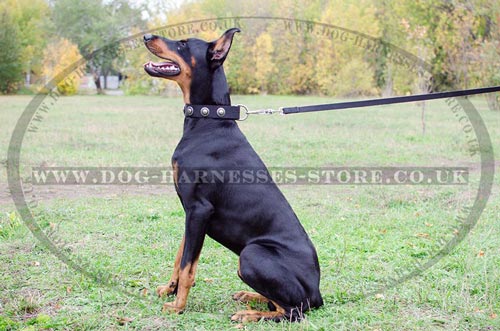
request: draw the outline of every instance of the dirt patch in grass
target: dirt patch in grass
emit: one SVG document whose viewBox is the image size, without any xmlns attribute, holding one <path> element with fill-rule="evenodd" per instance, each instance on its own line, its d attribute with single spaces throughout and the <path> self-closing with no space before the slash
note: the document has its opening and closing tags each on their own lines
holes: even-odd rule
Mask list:
<svg viewBox="0 0 500 331">
<path fill-rule="evenodd" d="M 34 186 L 33 191 L 26 195 L 26 201 L 48 201 L 61 198 L 68 199 L 77 199 L 91 197 L 114 198 L 125 195 L 132 196 L 138 195 L 143 196 L 154 196 L 170 194 L 173 192 L 173 188 L 166 185 L 121 185 L 91 186 L 59 185 L 49 186 Z M 13 202 L 12 198 L 6 191 L 0 191 L 0 206 L 14 203 Z"/>
</svg>

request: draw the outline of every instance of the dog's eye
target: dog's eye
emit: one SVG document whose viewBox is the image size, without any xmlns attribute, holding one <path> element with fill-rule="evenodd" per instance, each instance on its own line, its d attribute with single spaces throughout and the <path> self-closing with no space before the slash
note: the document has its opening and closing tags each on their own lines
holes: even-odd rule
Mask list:
<svg viewBox="0 0 500 331">
<path fill-rule="evenodd" d="M 187 43 L 187 40 L 181 40 L 179 41 L 178 42 L 178 48 L 180 49 L 186 47 Z"/>
</svg>

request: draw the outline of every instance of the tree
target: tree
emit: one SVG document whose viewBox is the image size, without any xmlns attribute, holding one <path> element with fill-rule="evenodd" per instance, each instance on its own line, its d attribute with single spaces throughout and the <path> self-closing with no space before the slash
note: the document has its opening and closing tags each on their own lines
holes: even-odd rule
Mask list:
<svg viewBox="0 0 500 331">
<path fill-rule="evenodd" d="M 21 54 L 21 48 L 18 40 L 19 30 L 8 10 L 8 6 L 2 5 L 0 7 L 0 93 L 11 93 L 17 90 L 22 79 L 22 67 L 19 61 Z"/>
<path fill-rule="evenodd" d="M 57 33 L 77 44 L 81 54 L 88 59 L 87 66 L 93 76 L 98 93 L 103 93 L 100 81 L 101 75 L 105 78 L 113 69 L 117 60 L 123 56 L 118 41 L 126 36 L 133 26 L 142 25 L 140 9 L 131 7 L 126 0 L 114 0 L 110 1 L 94 0 L 81 1 L 67 0 L 60 0 L 55 2 L 52 15 Z"/>
<path fill-rule="evenodd" d="M 230 61 L 226 62 L 227 78 L 234 93 L 257 93 L 263 91 L 276 94 L 321 94 L 343 96 L 354 96 L 381 93 L 385 95 L 415 93 L 424 93 L 430 90 L 445 90 L 468 87 L 474 85 L 492 85 L 499 81 L 500 53 L 500 2 L 488 0 L 438 0 L 416 1 L 376 0 L 312 0 L 308 1 L 286 0 L 281 1 L 255 0 L 200 0 L 186 2 L 162 17 L 163 23 L 181 23 L 202 17 L 258 16 L 283 17 L 287 20 L 243 20 L 242 33 L 232 48 Z M 408 67 L 405 61 L 401 62 L 398 53 L 390 46 L 373 48 L 355 43 L 357 39 L 343 39 L 334 30 L 317 26 L 309 27 L 306 20 L 339 26 L 378 38 L 412 54 L 431 65 L 419 68 Z M 222 31 L 197 31 L 197 37 L 208 40 L 217 37 Z M 148 5 L 150 15 L 155 17 L 154 6 Z M 169 4 L 163 0 L 153 0 L 153 3 Z"/>
<path fill-rule="evenodd" d="M 46 81 L 50 81 L 62 71 L 80 59 L 81 59 L 81 56 L 76 45 L 72 44 L 68 39 L 58 39 L 48 44 L 48 45 L 44 52 L 43 68 L 43 72 L 46 78 Z M 63 95 L 71 95 L 76 93 L 79 85 L 80 85 L 80 76 L 75 73 L 72 73 L 62 81 L 58 82 L 57 87 L 58 92 Z"/>
<path fill-rule="evenodd" d="M 257 83 L 257 87 L 259 91 L 265 93 L 268 91 L 267 82 L 270 80 L 270 76 L 276 71 L 273 65 L 272 58 L 272 54 L 274 50 L 271 35 L 266 32 L 256 38 L 255 44 L 253 50 L 253 54 L 255 61 L 255 78 Z"/>
<path fill-rule="evenodd" d="M 475 0 L 475 5 L 478 10 L 478 35 L 480 38 L 480 55 L 477 59 L 474 69 L 474 80 L 481 86 L 495 85 L 496 86 L 500 85 L 500 3 L 483 0 Z M 496 111 L 500 111 L 500 93 L 492 93 L 485 95 L 490 109 Z"/>
<path fill-rule="evenodd" d="M 477 78 L 481 85 L 486 86 L 490 85 L 499 86 L 500 84 L 500 40 L 485 40 L 482 44 L 482 54 L 479 65 L 482 69 L 477 71 Z M 500 93 L 492 93 L 485 95 L 490 109 L 496 111 L 500 111 Z M 500 14 L 499 16 L 499 24 L 500 22 Z"/>
<path fill-rule="evenodd" d="M 321 92 L 328 95 L 345 96 L 354 96 L 374 94 L 376 85 L 375 80 L 376 75 L 375 67 L 376 55 L 342 38 L 342 31 L 329 28 L 322 38 L 317 38 L 318 47 L 317 58 L 314 62 L 315 76 Z M 327 22 L 340 27 L 349 28 L 356 27 L 356 31 L 378 37 L 380 29 L 376 15 L 376 10 L 371 1 L 365 0 L 355 3 L 351 3 L 339 0 L 330 2 L 323 11 L 321 17 L 321 22 Z"/>
<path fill-rule="evenodd" d="M 5 0 L 5 5 L 11 15 L 18 30 L 18 43 L 22 51 L 18 59 L 25 77 L 26 84 L 30 85 L 32 79 L 31 74 L 34 73 L 37 75 L 41 73 L 42 54 L 46 44 L 48 24 L 47 18 L 49 11 L 49 7 L 46 1 L 42 0 Z"/>
<path fill-rule="evenodd" d="M 471 1 L 450 1 L 430 0 L 428 1 L 408 2 L 408 20 L 412 26 L 422 26 L 426 28 L 428 38 L 427 42 L 432 50 L 430 62 L 432 66 L 432 76 L 433 90 L 447 90 L 455 88 L 464 88 L 469 85 L 470 77 L 470 65 L 477 56 L 477 14 L 474 9 Z"/>
</svg>

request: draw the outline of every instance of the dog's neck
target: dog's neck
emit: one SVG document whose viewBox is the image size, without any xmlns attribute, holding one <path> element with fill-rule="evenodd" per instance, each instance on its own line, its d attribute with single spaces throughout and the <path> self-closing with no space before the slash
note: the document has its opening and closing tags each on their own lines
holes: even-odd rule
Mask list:
<svg viewBox="0 0 500 331">
<path fill-rule="evenodd" d="M 202 81 L 191 85 L 190 104 L 197 105 L 231 105 L 229 89 L 223 68 L 222 66 L 215 70 L 209 80 Z M 186 117 L 184 123 L 184 133 L 197 131 L 202 132 L 212 131 L 218 128 L 236 126 L 235 120 L 210 120 Z"/>
<path fill-rule="evenodd" d="M 228 85 L 222 65 L 214 71 L 209 79 L 192 83 L 190 90 L 190 97 L 189 95 L 190 104 L 199 105 L 230 105 L 231 103 Z"/>
</svg>

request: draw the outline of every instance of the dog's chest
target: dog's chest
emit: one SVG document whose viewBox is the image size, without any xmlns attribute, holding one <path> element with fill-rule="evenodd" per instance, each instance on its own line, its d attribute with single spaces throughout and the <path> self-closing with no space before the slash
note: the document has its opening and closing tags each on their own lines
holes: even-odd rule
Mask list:
<svg viewBox="0 0 500 331">
<path fill-rule="evenodd" d="M 195 136 L 183 137 L 177 145 L 172 156 L 172 164 L 177 164 L 179 167 L 186 168 L 186 170 L 197 168 L 205 168 L 215 166 L 214 162 L 218 161 L 229 161 L 230 157 L 225 151 L 227 148 L 226 143 L 218 138 L 210 135 L 203 137 Z M 222 160 L 219 156 L 223 154 L 227 157 Z"/>
</svg>

